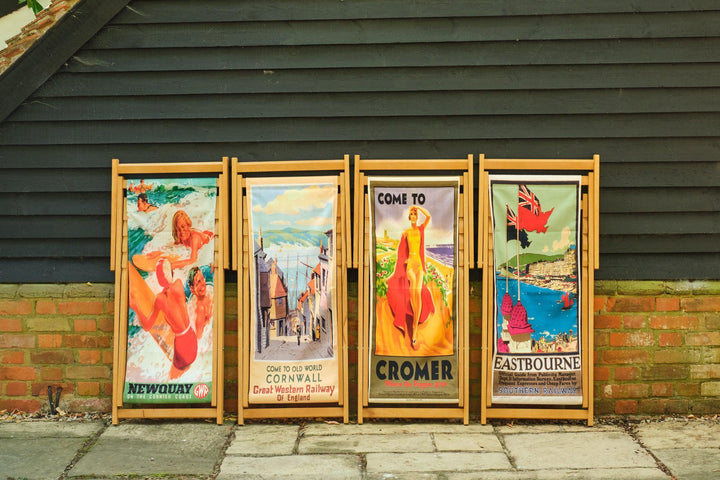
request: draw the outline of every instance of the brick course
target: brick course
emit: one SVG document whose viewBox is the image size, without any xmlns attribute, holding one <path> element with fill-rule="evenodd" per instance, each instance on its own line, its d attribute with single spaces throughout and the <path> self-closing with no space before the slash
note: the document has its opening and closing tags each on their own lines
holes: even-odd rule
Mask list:
<svg viewBox="0 0 720 480">
<path fill-rule="evenodd" d="M 34 20 L 22 28 L 20 33 L 6 41 L 8 46 L 0 51 L 0 75 L 25 52 L 46 32 L 69 10 L 80 0 L 53 0 L 48 7 L 38 13 Z"/>
<path fill-rule="evenodd" d="M 613 282 L 596 282 L 595 315 L 595 360 L 594 371 L 595 411 L 598 415 L 711 414 L 720 412 L 720 282 Z M 61 408 L 72 411 L 109 411 L 112 391 L 113 286 L 109 285 L 68 284 L 64 285 L 5 285 L 0 291 L 0 409 L 17 409 L 27 411 L 47 410 L 47 386 L 62 387 Z M 237 302 L 235 285 L 226 287 L 225 378 L 225 404 L 228 411 L 237 411 Z M 474 282 L 471 286 L 470 342 L 471 414 L 478 415 L 480 410 L 481 318 L 481 285 Z M 357 383 L 357 284 L 348 284 L 348 304 L 350 405 L 355 406 Z"/>
</svg>

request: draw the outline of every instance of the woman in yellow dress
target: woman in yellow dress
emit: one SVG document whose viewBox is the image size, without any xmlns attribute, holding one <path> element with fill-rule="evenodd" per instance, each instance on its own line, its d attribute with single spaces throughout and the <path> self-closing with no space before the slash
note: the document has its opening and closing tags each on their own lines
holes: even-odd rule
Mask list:
<svg viewBox="0 0 720 480">
<path fill-rule="evenodd" d="M 425 230 L 431 219 L 430 213 L 424 207 L 411 206 L 408 216 L 411 226 L 403 232 L 397 251 L 397 259 L 394 273 L 388 280 L 387 299 L 394 316 L 394 325 L 403 331 L 406 335 L 411 329 L 411 345 L 417 350 L 417 334 L 419 326 L 435 311 L 430 291 L 424 282 L 425 266 Z M 424 221 L 418 225 L 418 211 L 424 215 Z"/>
</svg>

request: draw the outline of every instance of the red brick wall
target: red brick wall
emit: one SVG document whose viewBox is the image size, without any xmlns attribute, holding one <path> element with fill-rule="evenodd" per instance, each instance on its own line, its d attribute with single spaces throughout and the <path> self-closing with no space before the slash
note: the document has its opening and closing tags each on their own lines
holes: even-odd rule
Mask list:
<svg viewBox="0 0 720 480">
<path fill-rule="evenodd" d="M 48 407 L 47 386 L 62 387 L 61 407 L 73 411 L 109 410 L 112 378 L 113 287 L 108 285 L 100 286 L 74 285 L 1 285 L 0 290 L 0 409 L 34 411 Z"/>
<path fill-rule="evenodd" d="M 603 282 L 596 287 L 595 310 L 595 410 L 597 414 L 704 414 L 720 412 L 720 282 Z"/>
<path fill-rule="evenodd" d="M 720 413 L 720 281 L 712 282 L 599 282 L 596 286 L 595 317 L 595 410 L 598 415 L 617 414 Z M 109 411 L 112 386 L 113 285 L 0 285 L 0 409 L 32 411 L 47 410 L 47 385 L 62 386 L 61 408 L 71 411 Z M 229 285 L 226 293 L 225 386 L 226 411 L 237 411 L 237 304 L 235 286 Z M 479 348 L 481 329 L 480 284 L 473 284 L 470 297 L 471 350 L 470 354 L 471 414 L 479 414 L 481 352 Z M 357 349 L 356 284 L 349 285 L 349 327 L 351 410 L 355 407 Z"/>
</svg>

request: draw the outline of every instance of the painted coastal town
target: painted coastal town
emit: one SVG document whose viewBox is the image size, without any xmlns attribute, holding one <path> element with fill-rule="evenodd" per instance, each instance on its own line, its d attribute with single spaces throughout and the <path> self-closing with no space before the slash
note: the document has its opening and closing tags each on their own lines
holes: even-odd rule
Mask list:
<svg viewBox="0 0 720 480">
<path fill-rule="evenodd" d="M 254 359 L 261 361 L 283 361 L 329 359 L 334 358 L 335 331 L 333 313 L 334 259 L 333 203 L 334 187 L 302 186 L 284 186 L 255 187 L 253 191 L 253 258 L 254 284 L 251 289 L 254 296 Z M 322 201 L 323 193 L 327 198 Z"/>
<path fill-rule="evenodd" d="M 500 183 L 493 186 L 494 238 L 495 245 L 496 327 L 497 340 L 496 353 L 529 353 L 540 354 L 578 353 L 578 301 L 577 184 L 529 185 Z"/>
</svg>

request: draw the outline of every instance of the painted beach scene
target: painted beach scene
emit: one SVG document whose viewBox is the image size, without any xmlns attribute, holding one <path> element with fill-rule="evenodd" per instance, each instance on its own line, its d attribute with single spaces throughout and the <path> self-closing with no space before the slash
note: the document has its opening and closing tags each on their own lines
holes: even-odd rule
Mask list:
<svg viewBox="0 0 720 480">
<path fill-rule="evenodd" d="M 454 297 L 456 258 L 456 189 L 451 186 L 431 186 L 420 183 L 416 186 L 373 186 L 374 266 L 372 284 L 375 294 L 375 306 L 372 327 L 374 331 L 375 355 L 415 357 L 454 355 L 456 320 Z M 403 198 L 406 202 L 389 202 L 391 198 Z"/>
<path fill-rule="evenodd" d="M 181 382 L 210 382 L 212 378 L 215 244 L 214 237 L 217 188 L 215 178 L 170 178 L 172 179 L 130 180 L 127 187 L 129 308 L 126 382 L 146 383 Z"/>
</svg>

